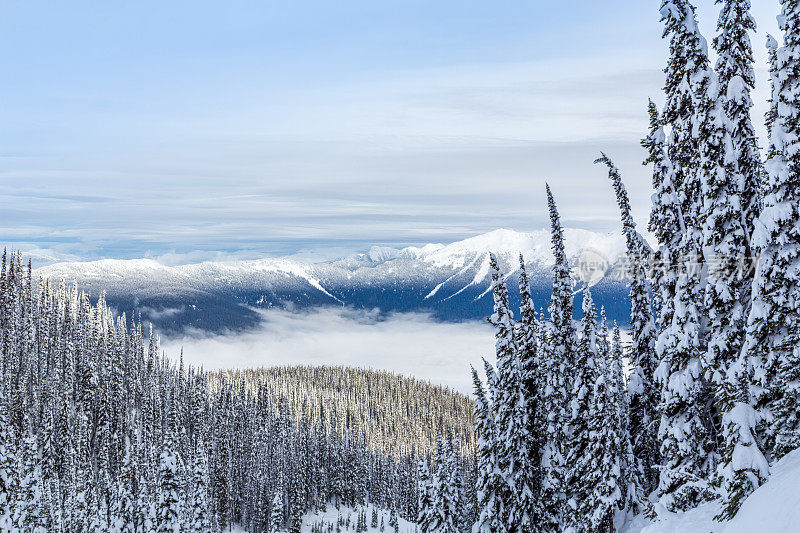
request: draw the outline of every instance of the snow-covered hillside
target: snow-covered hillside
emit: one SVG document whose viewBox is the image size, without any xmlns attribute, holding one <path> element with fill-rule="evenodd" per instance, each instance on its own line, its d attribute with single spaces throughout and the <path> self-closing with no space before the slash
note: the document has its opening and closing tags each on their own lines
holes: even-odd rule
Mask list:
<svg viewBox="0 0 800 533">
<path fill-rule="evenodd" d="M 252 309 L 287 306 L 297 309 L 322 305 L 348 306 L 392 312 L 422 311 L 449 320 L 484 318 L 490 311 L 488 253 L 495 253 L 505 274 L 513 278 L 519 267 L 519 254 L 525 256 L 537 306 L 545 306 L 549 293 L 550 269 L 553 263 L 549 230 L 524 233 L 501 229 L 447 245 L 437 244 L 405 248 L 373 247 L 368 252 L 321 263 L 305 263 L 285 258 L 203 263 L 169 266 L 147 259 L 58 263 L 37 269 L 38 274 L 56 280 L 75 281 L 95 294 L 105 290 L 110 305 L 120 310 L 140 309 L 146 318 L 165 331 L 192 327 L 207 330 L 237 329 L 254 325 L 259 319 Z M 579 229 L 568 229 L 565 233 L 567 255 L 574 264 L 587 255 L 600 260 L 599 286 L 595 297 L 606 305 L 610 318 L 624 322 L 627 316 L 626 285 L 603 275 L 624 253 L 624 240 L 620 234 L 601 234 Z"/>
<path fill-rule="evenodd" d="M 706 504 L 686 513 L 670 515 L 666 514 L 656 521 L 639 518 L 626 529 L 624 533 L 795 533 L 800 531 L 800 449 L 790 453 L 774 466 L 769 481 L 754 492 L 744 503 L 736 516 L 729 522 L 718 522 L 713 519 L 721 510 L 717 502 Z"/>
</svg>

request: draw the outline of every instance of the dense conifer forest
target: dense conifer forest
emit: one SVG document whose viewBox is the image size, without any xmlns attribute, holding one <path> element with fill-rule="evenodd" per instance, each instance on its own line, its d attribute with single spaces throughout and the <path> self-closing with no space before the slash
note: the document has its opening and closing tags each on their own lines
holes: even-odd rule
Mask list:
<svg viewBox="0 0 800 533">
<path fill-rule="evenodd" d="M 412 520 L 417 516 L 418 458 L 428 455 L 429 434 L 452 423 L 463 429 L 469 422 L 469 401 L 463 396 L 387 374 L 332 369 L 316 370 L 320 382 L 313 387 L 308 380 L 311 369 L 209 374 L 163 357 L 153 333 L 144 334 L 138 320 L 112 316 L 101 295 L 95 305 L 79 288 L 34 279 L 20 254 L 4 255 L 0 272 L 0 344 L 2 348 L 0 394 L 0 529 L 31 532 L 74 531 L 219 531 L 236 524 L 254 532 L 283 528 L 298 532 L 304 512 L 330 504 L 352 506 L 369 502 Z M 327 401 L 321 394 L 319 409 L 304 410 L 288 400 L 310 399 L 315 387 L 323 391 L 339 382 L 390 387 L 372 397 L 373 403 Z M 406 436 L 403 443 L 386 444 L 390 436 L 426 419 L 413 411 L 432 406 L 440 418 L 429 428 Z M 376 409 L 381 402 L 409 399 L 373 419 L 354 415 Z M 367 441 L 366 432 L 377 419 L 388 423 L 384 437 Z M 453 455 L 460 475 L 470 476 L 470 462 Z M 305 396 L 285 386 L 305 381 Z M 311 423 L 307 412 L 320 419 L 325 423 Z M 414 395 L 430 392 L 429 396 L 413 401 Z"/>
<path fill-rule="evenodd" d="M 245 382 L 248 386 L 265 393 L 275 402 L 285 399 L 295 420 L 304 417 L 311 426 L 322 424 L 330 430 L 334 417 L 339 428 L 358 438 L 363 438 L 370 448 L 394 455 L 411 452 L 432 453 L 437 449 L 439 438 L 451 431 L 457 440 L 459 448 L 466 454 L 472 454 L 474 447 L 474 403 L 466 396 L 421 380 L 405 377 L 390 372 L 344 367 L 293 366 L 255 369 L 231 370 L 211 373 L 209 377 L 212 388 L 222 379 Z"/>
</svg>

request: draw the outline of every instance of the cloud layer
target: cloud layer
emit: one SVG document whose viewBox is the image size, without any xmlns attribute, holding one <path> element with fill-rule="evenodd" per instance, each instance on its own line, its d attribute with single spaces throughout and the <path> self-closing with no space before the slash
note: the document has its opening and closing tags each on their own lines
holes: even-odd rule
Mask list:
<svg viewBox="0 0 800 533">
<path fill-rule="evenodd" d="M 182 348 L 185 362 L 208 369 L 239 368 L 301 364 L 318 365 L 343 365 L 387 370 L 445 385 L 465 393 L 471 393 L 470 364 L 481 369 L 483 356 L 493 362 L 494 342 L 492 329 L 486 324 L 479 322 L 447 323 L 437 322 L 422 314 L 398 314 L 380 319 L 376 313 L 333 308 L 319 308 L 302 314 L 273 310 L 263 312 L 264 322 L 257 330 L 239 334 L 209 336 L 195 333 L 179 338 L 162 339 L 162 347 L 167 355 L 176 360 Z"/>
</svg>

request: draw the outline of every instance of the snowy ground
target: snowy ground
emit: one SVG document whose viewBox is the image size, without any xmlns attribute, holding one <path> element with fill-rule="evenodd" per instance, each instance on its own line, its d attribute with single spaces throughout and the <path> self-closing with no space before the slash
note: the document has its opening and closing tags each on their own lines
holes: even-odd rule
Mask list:
<svg viewBox="0 0 800 533">
<path fill-rule="evenodd" d="M 369 505 L 363 507 L 352 508 L 343 506 L 337 510 L 334 506 L 330 506 L 323 512 L 306 513 L 303 522 L 302 532 L 310 532 L 313 525 L 321 523 L 335 525 L 340 516 L 346 520 L 350 516 L 350 528 L 342 527 L 342 531 L 355 531 L 358 515 L 362 508 L 366 508 L 367 516 L 368 533 L 380 533 L 381 517 L 385 526 L 384 533 L 395 533 L 393 529 L 388 526 L 389 520 L 389 511 L 377 508 L 378 518 L 378 528 L 370 527 L 372 515 L 373 506 Z M 416 525 L 398 517 L 398 529 L 396 533 L 414 533 L 416 530 Z"/>
<path fill-rule="evenodd" d="M 324 522 L 326 526 L 331 523 L 336 531 L 335 525 L 340 516 L 346 520 L 350 516 L 350 523 L 349 528 L 342 525 L 341 532 L 355 531 L 358 515 L 362 508 L 366 508 L 367 512 L 367 533 L 380 533 L 381 518 L 383 518 L 384 528 L 383 533 L 415 533 L 416 525 L 398 517 L 398 531 L 396 532 L 388 526 L 389 518 L 389 511 L 377 508 L 378 518 L 378 528 L 370 527 L 373 506 L 367 505 L 368 506 L 354 508 L 342 506 L 338 511 L 334 506 L 330 506 L 323 512 L 318 512 L 308 513 L 304 516 L 302 528 L 302 533 L 307 533 L 311 532 L 313 526 Z M 226 530 L 225 533 L 248 533 L 239 526 L 232 526 L 230 530 Z"/>
<path fill-rule="evenodd" d="M 653 522 L 639 518 L 627 527 L 624 533 L 751 533 L 755 532 L 770 533 L 795 533 L 800 531 L 800 449 L 789 454 L 774 466 L 770 480 L 747 499 L 735 518 L 727 523 L 716 522 L 712 519 L 719 511 L 719 503 L 707 504 L 691 511 Z"/>
<path fill-rule="evenodd" d="M 651 521 L 638 516 L 624 531 L 624 533 L 722 533 L 727 525 L 713 520 L 714 516 L 719 512 L 719 504 L 711 503 L 685 513 L 676 514 L 670 517 L 656 521 Z"/>
</svg>

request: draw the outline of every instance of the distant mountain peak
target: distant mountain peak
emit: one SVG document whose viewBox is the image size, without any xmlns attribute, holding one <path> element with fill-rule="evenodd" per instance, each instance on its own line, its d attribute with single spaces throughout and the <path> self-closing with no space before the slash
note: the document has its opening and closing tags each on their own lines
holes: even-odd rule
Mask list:
<svg viewBox="0 0 800 533">
<path fill-rule="evenodd" d="M 533 266 L 546 267 L 553 265 L 550 230 L 539 230 L 531 232 L 520 232 L 509 229 L 502 228 L 439 247 L 429 249 L 416 255 L 425 261 L 443 266 L 448 265 L 461 269 L 478 254 L 494 253 L 507 261 L 512 261 L 516 263 L 518 255 L 522 253 L 526 261 Z M 625 252 L 625 242 L 623 236 L 618 233 L 603 234 L 586 230 L 568 228 L 564 230 L 567 255 L 572 260 L 584 251 L 590 250 L 603 257 L 611 264 Z"/>
<path fill-rule="evenodd" d="M 371 261 L 376 262 L 381 262 L 389 260 L 396 258 L 401 254 L 401 250 L 392 247 L 382 246 L 372 246 L 367 254 Z"/>
</svg>

